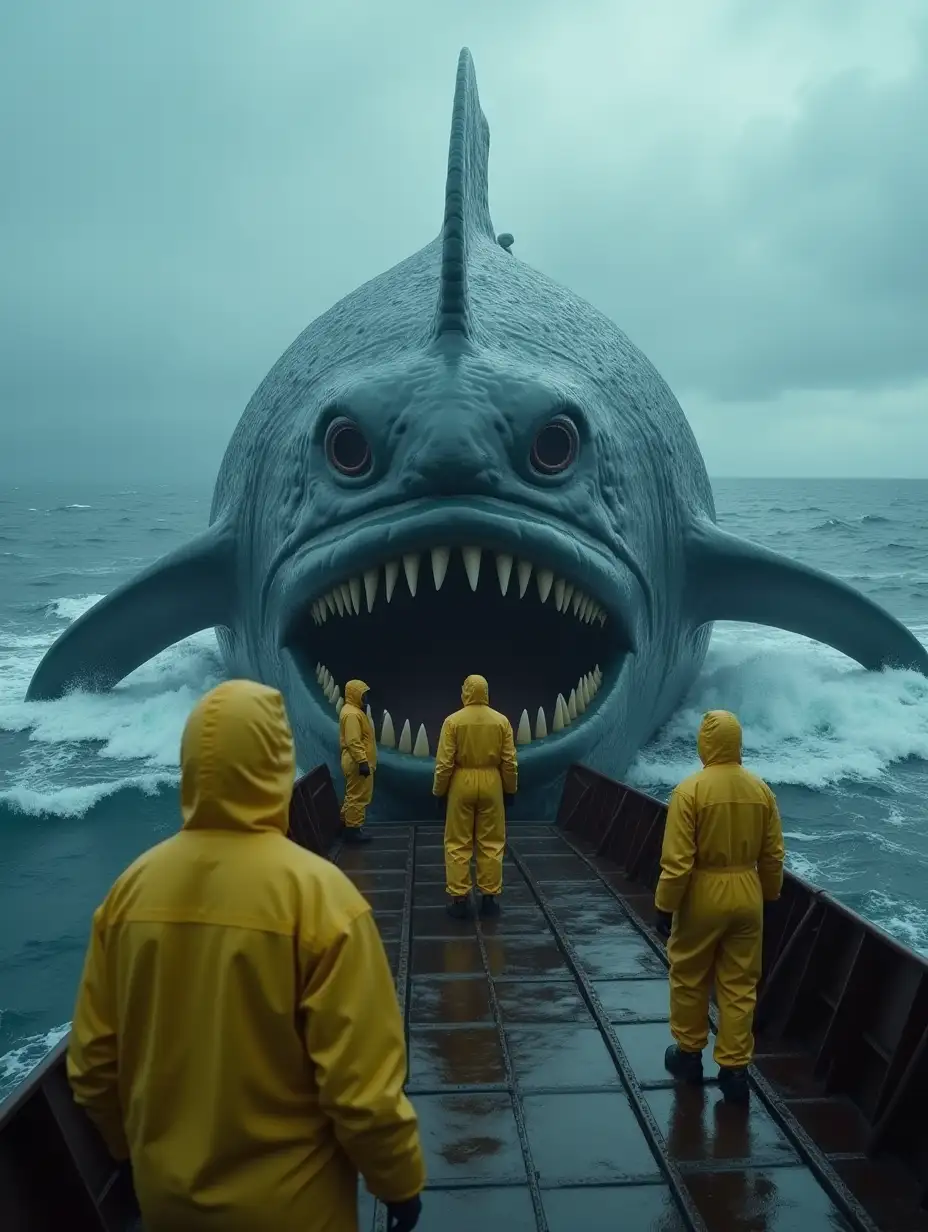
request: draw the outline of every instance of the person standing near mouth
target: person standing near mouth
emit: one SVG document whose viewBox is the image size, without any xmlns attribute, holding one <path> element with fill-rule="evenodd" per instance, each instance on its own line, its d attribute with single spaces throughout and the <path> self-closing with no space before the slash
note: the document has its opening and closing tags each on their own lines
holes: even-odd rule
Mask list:
<svg viewBox="0 0 928 1232">
<path fill-rule="evenodd" d="M 469 913 L 468 900 L 471 888 L 470 862 L 476 845 L 477 889 L 482 896 L 481 915 L 494 916 L 499 913 L 505 833 L 504 793 L 511 796 L 517 791 L 518 771 L 515 745 L 510 719 L 490 707 L 487 679 L 479 675 L 469 675 L 462 686 L 463 707 L 445 719 L 441 729 L 435 760 L 433 796 L 447 798 L 444 842 L 448 912 L 453 918 L 466 919 Z"/>
<path fill-rule="evenodd" d="M 373 724 L 366 712 L 370 694 L 368 684 L 355 678 L 345 685 L 345 701 L 339 717 L 340 764 L 345 780 L 345 792 L 340 812 L 344 828 L 344 841 L 353 844 L 370 842 L 370 836 L 364 826 L 366 811 L 372 799 L 377 757 L 376 739 Z"/>
</svg>

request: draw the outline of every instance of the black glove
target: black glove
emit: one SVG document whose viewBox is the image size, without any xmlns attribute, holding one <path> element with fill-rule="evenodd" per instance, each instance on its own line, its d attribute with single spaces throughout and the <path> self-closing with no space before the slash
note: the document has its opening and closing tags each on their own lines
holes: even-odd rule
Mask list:
<svg viewBox="0 0 928 1232">
<path fill-rule="evenodd" d="M 358 772 L 361 777 L 368 777 L 371 773 L 369 764 L 367 761 L 358 762 Z"/>
<path fill-rule="evenodd" d="M 419 1220 L 422 1208 L 421 1197 L 417 1196 L 400 1203 L 386 1203 L 388 1232 L 412 1232 Z"/>
<path fill-rule="evenodd" d="M 655 928 L 659 936 L 665 939 L 669 939 L 672 930 L 673 914 L 665 911 L 657 910 L 655 916 Z"/>
</svg>

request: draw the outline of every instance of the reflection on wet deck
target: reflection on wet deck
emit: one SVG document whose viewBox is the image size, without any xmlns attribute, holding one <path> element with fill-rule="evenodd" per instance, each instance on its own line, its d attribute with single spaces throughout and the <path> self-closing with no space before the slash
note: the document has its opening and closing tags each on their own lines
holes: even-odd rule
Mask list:
<svg viewBox="0 0 928 1232">
<path fill-rule="evenodd" d="M 851 1228 L 758 1098 L 747 1111 L 722 1104 L 713 1081 L 701 1089 L 674 1089 L 662 1064 L 668 1039 L 666 974 L 662 962 L 596 872 L 549 826 L 513 826 L 506 858 L 503 913 L 496 921 L 455 922 L 445 915 L 441 828 L 422 826 L 379 828 L 369 849 L 344 849 L 338 862 L 372 904 L 394 972 L 408 1024 L 409 1093 L 419 1113 L 430 1179 L 421 1226 L 451 1232 L 481 1228 L 511 1232 L 613 1232 L 621 1228 L 668 1232 L 696 1228 L 741 1232 Z M 374 1202 L 362 1197 L 361 1226 L 367 1232 L 374 1226 Z"/>
</svg>

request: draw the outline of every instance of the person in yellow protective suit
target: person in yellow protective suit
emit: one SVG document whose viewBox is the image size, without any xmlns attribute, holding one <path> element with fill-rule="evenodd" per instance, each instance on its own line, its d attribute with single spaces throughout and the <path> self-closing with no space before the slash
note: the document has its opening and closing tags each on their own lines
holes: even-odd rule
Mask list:
<svg viewBox="0 0 928 1232">
<path fill-rule="evenodd" d="M 505 844 L 504 794 L 513 795 L 517 789 L 517 758 L 510 720 L 490 707 L 487 679 L 479 675 L 469 675 L 462 686 L 463 707 L 445 719 L 441 729 L 435 761 L 433 795 L 447 798 L 444 845 L 449 914 L 456 918 L 467 918 L 471 884 L 470 863 L 476 841 L 477 889 L 482 896 L 481 913 L 489 917 L 499 913 L 498 897 L 502 887 L 502 863 Z"/>
<path fill-rule="evenodd" d="M 667 951 L 670 964 L 670 1028 L 676 1043 L 666 1050 L 665 1067 L 676 1077 L 696 1083 L 702 1082 L 702 1051 L 708 1043 L 710 990 L 714 980 L 720 1021 L 713 1057 L 719 1066 L 719 1087 L 727 1100 L 743 1104 L 750 1097 L 746 1069 L 753 1057 L 753 1019 L 761 962 L 764 903 L 778 899 L 783 881 L 784 845 L 776 798 L 765 782 L 742 767 L 742 729 L 735 715 L 722 710 L 705 713 L 698 735 L 698 749 L 704 768 L 678 785 L 670 800 L 662 847 L 661 872 L 655 896 L 659 931 L 668 938 Z"/>
<path fill-rule="evenodd" d="M 340 762 L 346 785 L 341 811 L 345 841 L 351 843 L 365 843 L 371 840 L 364 826 L 366 810 L 372 799 L 377 757 L 376 739 L 373 725 L 366 712 L 369 695 L 369 686 L 361 680 L 350 680 L 345 687 L 345 699 L 339 718 Z"/>
<path fill-rule="evenodd" d="M 286 838 L 295 765 L 291 733 L 280 693 L 253 682 L 229 680 L 202 698 L 188 719 L 182 741 L 181 831 L 139 857 L 119 878 L 95 914 L 72 1026 L 66 1067 L 76 1101 L 86 1109 L 116 1160 L 129 1158 L 146 1232 L 313 1232 L 357 1232 L 357 1173 L 391 1211 L 391 1228 L 414 1228 L 425 1178 L 416 1114 L 403 1092 L 407 1063 L 403 1026 L 383 945 L 369 906 L 341 870 Z"/>
</svg>

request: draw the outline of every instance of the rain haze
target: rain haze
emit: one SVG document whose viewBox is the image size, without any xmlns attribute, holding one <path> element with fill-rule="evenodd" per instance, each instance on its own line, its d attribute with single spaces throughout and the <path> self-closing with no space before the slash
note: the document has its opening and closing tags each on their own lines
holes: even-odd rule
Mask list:
<svg viewBox="0 0 928 1232">
<path fill-rule="evenodd" d="M 157 4 L 35 0 L 3 6 L 0 34 L 0 471 L 5 480 L 211 477 L 250 394 L 292 339 L 341 296 L 431 241 L 440 226 L 455 67 L 460 46 L 470 46 L 491 131 L 490 200 L 496 230 L 514 232 L 516 255 L 587 298 L 622 327 L 666 377 L 690 419 L 712 476 L 928 476 L 928 144 L 928 16 L 922 1 L 780 0 L 773 6 L 722 0 L 596 0 L 443 6 L 429 0 L 311 5 L 162 0 Z"/>
</svg>

